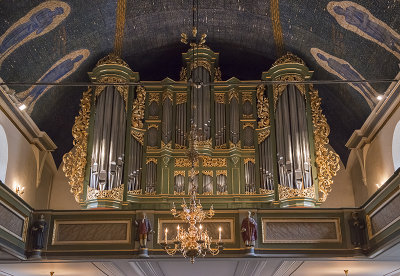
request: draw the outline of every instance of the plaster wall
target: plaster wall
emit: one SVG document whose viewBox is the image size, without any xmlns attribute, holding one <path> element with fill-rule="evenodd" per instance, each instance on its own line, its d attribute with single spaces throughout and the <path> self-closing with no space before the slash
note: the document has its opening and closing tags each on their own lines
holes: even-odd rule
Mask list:
<svg viewBox="0 0 400 276">
<path fill-rule="evenodd" d="M 37 165 L 35 155 L 31 145 L 14 125 L 4 113 L 0 110 L 0 124 L 4 129 L 7 138 L 8 148 L 8 161 L 5 181 L 5 185 L 9 187 L 11 190 L 15 191 L 16 184 L 25 188 L 25 193 L 21 196 L 30 206 L 35 207 L 36 195 Z"/>
<path fill-rule="evenodd" d="M 70 187 L 68 183 L 68 180 L 63 171 L 63 161 L 59 167 L 54 177 L 50 197 L 50 204 L 49 208 L 59 210 L 80 210 L 81 208 L 79 204 L 75 200 L 73 195 L 70 191 Z"/>
</svg>

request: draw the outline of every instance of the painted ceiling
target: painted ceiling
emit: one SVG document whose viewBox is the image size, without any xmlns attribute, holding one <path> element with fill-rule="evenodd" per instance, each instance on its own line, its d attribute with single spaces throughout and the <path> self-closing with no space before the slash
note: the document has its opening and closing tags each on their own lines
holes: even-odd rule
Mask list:
<svg viewBox="0 0 400 276">
<path fill-rule="evenodd" d="M 207 33 L 207 45 L 220 54 L 220 63 L 223 81 L 234 76 L 243 80 L 260 79 L 262 71 L 267 71 L 275 60 L 283 53 L 289 51 L 301 57 L 314 73 L 313 80 L 364 79 L 393 79 L 399 71 L 400 41 L 399 0 L 366 1 L 290 0 L 199 0 L 199 33 Z M 113 51 L 117 16 L 117 2 L 126 3 L 125 25 L 122 46 L 122 58 L 136 71 L 140 73 L 141 80 L 161 80 L 167 77 L 178 80 L 181 63 L 181 53 L 187 50 L 187 46 L 179 42 L 180 34 L 191 30 L 191 0 L 173 1 L 152 0 L 146 1 L 119 0 L 57 1 L 9 0 L 0 2 L 0 77 L 7 82 L 89 82 L 87 72 L 92 70 L 98 60 Z M 79 109 L 79 100 L 86 87 L 53 87 L 44 85 L 35 87 L 25 86 L 11 86 L 20 100 L 28 105 L 27 110 L 40 128 L 48 133 L 59 148 L 53 154 L 57 164 L 61 162 L 61 156 L 72 148 L 71 128 Z M 349 153 L 344 145 L 354 130 L 360 128 L 376 103 L 376 96 L 385 92 L 390 83 L 316 85 L 320 92 L 324 112 L 331 127 L 330 142 L 345 164 Z"/>
</svg>

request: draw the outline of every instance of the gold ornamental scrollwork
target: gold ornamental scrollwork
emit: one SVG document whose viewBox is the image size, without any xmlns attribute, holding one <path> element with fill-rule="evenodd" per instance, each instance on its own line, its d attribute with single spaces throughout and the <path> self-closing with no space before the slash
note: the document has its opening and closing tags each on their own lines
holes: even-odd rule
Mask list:
<svg viewBox="0 0 400 276">
<path fill-rule="evenodd" d="M 255 158 L 244 158 L 244 164 L 246 164 L 250 162 L 254 164 L 255 164 Z"/>
<path fill-rule="evenodd" d="M 242 128 L 245 129 L 247 127 L 253 128 L 254 129 L 255 128 L 254 123 L 248 122 L 247 123 L 243 123 L 243 124 Z"/>
<path fill-rule="evenodd" d="M 186 149 L 187 148 L 186 145 L 182 145 L 175 143 L 175 148 L 178 149 Z"/>
<path fill-rule="evenodd" d="M 148 93 L 149 97 L 149 104 L 153 103 L 151 102 L 156 102 L 158 104 L 160 101 L 160 94 L 158 93 Z"/>
<path fill-rule="evenodd" d="M 157 159 L 155 158 L 147 158 L 146 161 L 146 165 L 151 162 L 154 162 L 152 163 L 157 164 Z"/>
<path fill-rule="evenodd" d="M 225 104 L 225 93 L 214 93 L 215 102 L 219 103 L 220 104 Z"/>
<path fill-rule="evenodd" d="M 163 93 L 162 95 L 162 99 L 163 103 L 167 98 L 171 101 L 172 104 L 173 100 L 173 95 L 171 90 L 170 89 L 166 89 Z"/>
<path fill-rule="evenodd" d="M 136 129 L 131 129 L 131 134 L 133 138 L 134 136 L 135 140 L 137 140 L 143 147 L 144 143 L 144 131 L 139 129 L 140 130 Z"/>
<path fill-rule="evenodd" d="M 142 190 L 140 188 L 139 190 L 135 190 L 127 191 L 127 194 L 130 195 L 138 195 L 142 194 Z"/>
<path fill-rule="evenodd" d="M 213 171 L 209 170 L 205 170 L 207 171 L 202 171 L 202 174 L 205 175 L 213 177 Z"/>
<path fill-rule="evenodd" d="M 227 176 L 227 170 L 216 170 L 216 176 L 221 175 Z"/>
<path fill-rule="evenodd" d="M 273 84 L 274 105 L 274 109 L 276 112 L 276 108 L 277 102 L 279 98 L 282 94 L 285 89 L 288 85 L 289 84 Z M 276 81 L 289 82 L 300 81 L 304 81 L 304 80 L 300 75 L 294 74 L 287 74 L 278 77 L 273 80 Z M 301 94 L 305 97 L 306 93 L 306 88 L 304 84 L 295 84 L 295 87 L 299 90 Z"/>
<path fill-rule="evenodd" d="M 131 126 L 134 128 L 142 129 L 143 127 L 144 110 L 145 106 L 145 99 L 146 93 L 145 89 L 141 86 L 138 86 L 136 92 L 137 92 L 137 96 L 133 103 L 132 112 L 132 117 Z"/>
<path fill-rule="evenodd" d="M 205 156 L 200 157 L 202 158 L 203 166 L 206 167 L 225 167 L 227 166 L 227 162 L 226 158 L 216 158 Z"/>
<path fill-rule="evenodd" d="M 207 140 L 195 141 L 194 143 L 195 147 L 212 147 L 212 140 L 211 138 Z"/>
<path fill-rule="evenodd" d="M 276 66 L 277 65 L 289 63 L 296 63 L 300 64 L 305 65 L 305 63 L 302 59 L 295 55 L 289 52 L 286 53 L 286 54 L 279 58 L 273 63 L 272 67 Z"/>
<path fill-rule="evenodd" d="M 199 174 L 199 171 L 197 170 L 193 171 L 193 175 L 192 176 L 192 171 L 190 171 L 192 170 L 188 171 L 188 176 L 190 177 L 195 176 Z"/>
<path fill-rule="evenodd" d="M 167 144 L 165 143 L 161 140 L 161 148 L 164 149 L 171 149 L 172 147 L 172 141 L 168 142 Z"/>
<path fill-rule="evenodd" d="M 279 199 L 281 200 L 286 199 L 303 197 L 306 198 L 315 198 L 315 190 L 314 186 L 304 189 L 297 189 L 283 186 L 279 184 L 278 187 Z"/>
<path fill-rule="evenodd" d="M 187 93 L 177 93 L 176 96 L 176 102 L 177 106 L 178 104 L 182 104 L 187 102 Z"/>
<path fill-rule="evenodd" d="M 214 81 L 222 81 L 222 74 L 220 68 L 221 67 L 217 67 L 215 70 L 214 77 Z"/>
<path fill-rule="evenodd" d="M 264 189 L 260 188 L 259 190 L 260 194 L 271 195 L 269 194 L 274 194 L 274 190 Z"/>
<path fill-rule="evenodd" d="M 228 93 L 229 97 L 228 96 L 229 100 L 229 104 L 233 98 L 237 98 L 236 99 L 239 103 L 239 96 L 237 90 L 235 88 L 231 88 L 233 89 L 230 89 Z"/>
<path fill-rule="evenodd" d="M 87 195 L 87 200 L 106 199 L 110 199 L 118 201 L 122 201 L 123 200 L 123 196 L 124 184 L 123 184 L 118 187 L 114 188 L 110 190 L 99 190 L 89 187 L 88 186 Z"/>
<path fill-rule="evenodd" d="M 212 64 L 206 59 L 199 59 L 199 58 L 195 60 L 193 64 L 192 62 L 190 65 L 191 70 L 192 70 L 198 67 L 203 67 L 207 70 L 208 70 L 211 75 L 212 71 Z"/>
<path fill-rule="evenodd" d="M 259 128 L 263 128 L 271 126 L 270 125 L 269 106 L 269 102 L 267 97 L 265 97 L 265 88 L 262 84 L 257 87 L 257 114 L 259 119 L 258 126 Z"/>
<path fill-rule="evenodd" d="M 81 108 L 78 115 L 75 118 L 75 122 L 72 129 L 73 142 L 74 148 L 63 156 L 63 171 L 68 179 L 68 183 L 70 186 L 70 191 L 74 196 L 76 201 L 80 203 L 80 196 L 83 191 L 83 184 L 85 176 L 85 169 L 87 161 L 87 151 L 88 131 L 90 116 L 92 90 L 90 88 L 84 93 L 80 103 Z"/>
<path fill-rule="evenodd" d="M 157 129 L 158 130 L 159 129 L 159 125 L 157 124 L 149 124 L 148 127 L 148 129 L 153 128 Z"/>
<path fill-rule="evenodd" d="M 104 76 L 98 80 L 98 82 L 103 83 L 125 83 L 128 81 L 127 80 L 121 77 L 117 76 Z M 115 87 L 124 100 L 125 104 L 125 109 L 127 109 L 128 100 L 128 96 L 129 86 L 125 85 L 115 85 Z M 106 85 L 99 85 L 101 86 L 97 86 L 95 90 L 95 94 L 96 98 L 103 92 L 106 87 Z"/>
<path fill-rule="evenodd" d="M 310 97 L 312 116 L 313 128 L 315 144 L 315 150 L 318 180 L 319 186 L 319 191 L 323 194 L 318 201 L 324 202 L 331 190 L 331 186 L 333 182 L 332 178 L 335 176 L 340 167 L 339 163 L 340 159 L 338 155 L 334 152 L 328 149 L 327 145 L 329 141 L 328 137 L 330 132 L 330 128 L 327 122 L 325 115 L 322 114 L 321 104 L 321 100 L 318 94 L 318 90 L 314 89 L 310 84 Z"/>
<path fill-rule="evenodd" d="M 113 53 L 111 53 L 106 56 L 102 58 L 97 62 L 96 67 L 102 65 L 116 65 L 114 64 L 120 65 L 125 67 L 130 68 L 128 64 L 121 58 L 117 55 Z"/>
<path fill-rule="evenodd" d="M 270 133 L 270 127 L 266 127 L 262 129 L 257 129 L 258 135 L 258 144 L 262 143 L 265 139 L 269 137 Z"/>
<path fill-rule="evenodd" d="M 252 92 L 242 92 L 242 103 L 246 103 L 244 102 L 249 101 L 251 104 L 252 102 Z"/>
<path fill-rule="evenodd" d="M 180 73 L 180 81 L 186 81 L 188 80 L 187 75 L 187 69 L 186 67 L 182 67 Z"/>
<path fill-rule="evenodd" d="M 179 175 L 186 176 L 186 172 L 182 170 L 178 170 L 180 171 L 174 171 L 174 177 Z"/>
<path fill-rule="evenodd" d="M 187 158 L 175 158 L 175 167 L 191 167 L 192 165 L 191 161 Z M 198 159 L 193 166 L 197 167 L 199 166 Z"/>
</svg>

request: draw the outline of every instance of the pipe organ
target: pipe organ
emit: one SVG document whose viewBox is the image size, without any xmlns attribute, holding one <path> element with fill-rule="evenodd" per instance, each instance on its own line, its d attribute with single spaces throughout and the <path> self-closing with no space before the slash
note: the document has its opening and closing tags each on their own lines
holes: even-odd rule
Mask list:
<svg viewBox="0 0 400 276">
<path fill-rule="evenodd" d="M 327 147 L 329 128 L 320 106 L 321 102 L 316 89 L 299 81 L 309 80 L 312 74 L 301 59 L 289 53 L 276 61 L 268 71 L 262 73 L 261 81 L 240 81 L 234 77 L 222 82 L 218 61 L 219 55 L 206 46 L 201 45 L 182 54 L 183 62 L 179 80 L 175 81 L 168 78 L 158 82 L 139 81 L 139 74 L 135 72 L 120 58 L 111 54 L 101 60 L 89 75 L 93 82 L 105 84 L 88 89 L 84 94 L 79 115 L 73 128 L 74 148 L 64 156 L 64 168 L 76 200 L 85 208 L 169 209 L 171 203 L 187 196 L 192 184 L 197 188 L 197 192 L 203 203 L 219 208 L 315 207 L 325 200 L 330 191 L 333 177 L 339 169 L 339 157 Z M 191 180 L 191 164 L 186 154 L 188 147 L 188 133 L 191 128 L 195 129 L 199 139 L 194 142 L 200 157 L 195 164 L 193 184 Z M 141 85 L 127 85 L 130 81 Z"/>
</svg>

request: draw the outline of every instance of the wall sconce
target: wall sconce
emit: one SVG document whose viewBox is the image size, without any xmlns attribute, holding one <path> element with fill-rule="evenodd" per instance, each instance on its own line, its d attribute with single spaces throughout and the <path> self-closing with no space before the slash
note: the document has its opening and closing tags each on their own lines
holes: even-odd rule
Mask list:
<svg viewBox="0 0 400 276">
<path fill-rule="evenodd" d="M 25 188 L 19 185 L 17 185 L 15 189 L 15 193 L 20 197 L 22 196 L 23 193 L 24 195 L 24 190 Z"/>
</svg>

